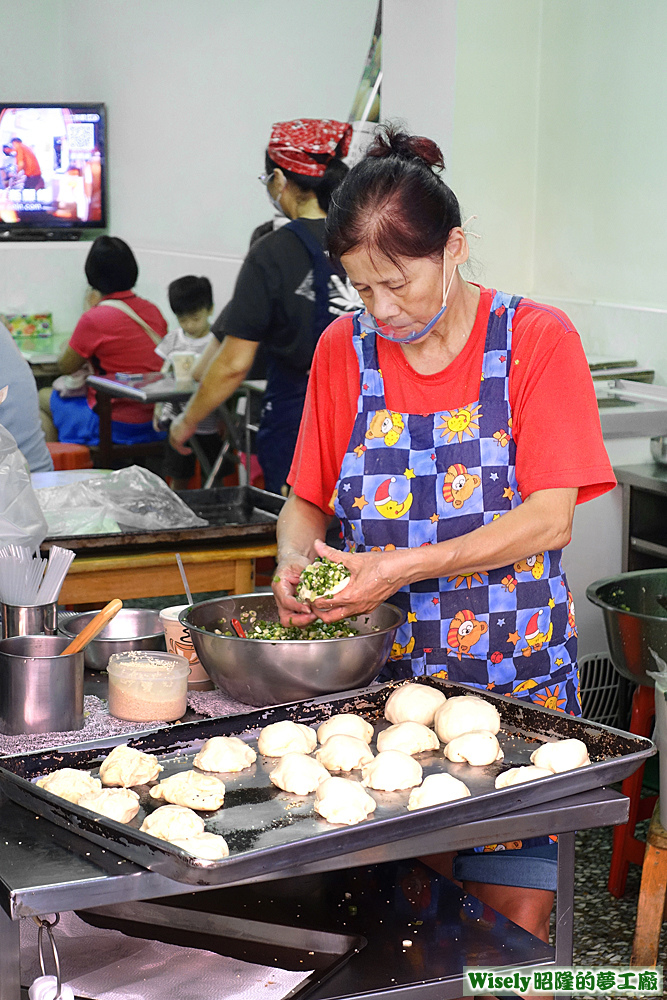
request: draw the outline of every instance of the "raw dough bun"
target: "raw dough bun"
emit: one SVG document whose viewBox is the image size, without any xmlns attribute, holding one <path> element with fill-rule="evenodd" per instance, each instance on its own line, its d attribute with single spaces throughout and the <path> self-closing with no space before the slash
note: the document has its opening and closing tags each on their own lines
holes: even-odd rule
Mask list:
<svg viewBox="0 0 667 1000">
<path fill-rule="evenodd" d="M 344 589 L 350 582 L 351 577 L 348 570 L 348 575 L 332 586 L 326 589 L 320 591 L 309 586 L 303 578 L 304 574 L 315 574 L 316 582 L 319 582 L 318 578 L 321 579 L 322 571 L 321 567 L 328 566 L 332 560 L 325 560 L 317 559 L 303 570 L 295 592 L 295 596 L 298 601 L 305 602 L 312 602 L 320 598 L 331 598 Z"/>
<path fill-rule="evenodd" d="M 448 773 L 435 773 L 427 776 L 421 785 L 410 792 L 407 808 L 413 810 L 447 802 L 470 796 L 470 792 L 467 786 L 461 781 Z"/>
<path fill-rule="evenodd" d="M 477 730 L 456 737 L 448 743 L 445 749 L 445 757 L 454 762 L 466 762 L 474 766 L 484 766 L 504 758 L 504 754 L 496 737 L 492 732 L 484 730 Z"/>
<path fill-rule="evenodd" d="M 547 769 L 531 765 L 512 768 L 498 775 L 495 780 L 495 787 L 498 789 L 526 782 L 548 776 L 552 776 L 553 772 Z"/>
<path fill-rule="evenodd" d="M 115 787 L 111 788 L 103 788 L 96 792 L 91 792 L 84 795 L 79 799 L 79 805 L 117 821 L 121 823 L 129 823 L 139 811 L 139 797 L 137 793 L 124 787 Z"/>
<path fill-rule="evenodd" d="M 546 768 L 555 773 L 561 772 L 590 764 L 590 759 L 585 743 L 575 738 L 554 742 L 545 743 L 532 753 L 530 759 L 532 763 L 541 768 Z"/>
<path fill-rule="evenodd" d="M 437 750 L 440 744 L 436 734 L 429 728 L 419 723 L 408 721 L 391 726 L 387 729 L 379 733 L 377 740 L 377 748 L 379 752 L 390 750 L 399 750 L 407 754 L 411 755 L 430 750 Z"/>
<path fill-rule="evenodd" d="M 260 754 L 271 757 L 280 757 L 291 752 L 308 753 L 312 752 L 317 744 L 317 739 L 315 730 L 306 725 L 287 720 L 268 725 L 261 731 L 258 741 L 258 749 Z"/>
<path fill-rule="evenodd" d="M 212 772 L 237 772 L 249 767 L 256 761 L 257 755 L 255 750 L 238 737 L 217 736 L 211 738 L 206 741 L 194 759 L 193 764 L 202 770 Z"/>
<path fill-rule="evenodd" d="M 422 768 L 420 764 L 407 754 L 397 750 L 387 750 L 380 753 L 368 764 L 362 768 L 362 785 L 378 790 L 391 791 L 406 789 L 420 784 L 422 780 Z"/>
<path fill-rule="evenodd" d="M 140 829 L 158 839 L 169 841 L 194 837 L 204 832 L 205 825 L 203 819 L 190 809 L 178 805 L 170 804 L 158 808 L 144 819 Z"/>
<path fill-rule="evenodd" d="M 314 805 L 315 811 L 330 823 L 352 825 L 363 821 L 375 810 L 376 806 L 375 800 L 356 781 L 339 777 L 330 777 L 318 786 Z"/>
<path fill-rule="evenodd" d="M 291 753 L 283 756 L 277 766 L 270 772 L 269 777 L 272 783 L 282 790 L 299 795 L 306 795 L 316 790 L 320 783 L 329 778 L 329 772 L 319 761 L 305 754 L 297 753 Z"/>
<path fill-rule="evenodd" d="M 77 803 L 84 794 L 101 790 L 101 781 L 84 771 L 71 768 L 63 768 L 38 780 L 36 784 L 53 794 L 73 803 Z"/>
<path fill-rule="evenodd" d="M 170 842 L 188 853 L 200 859 L 214 861 L 229 856 L 229 847 L 222 836 L 208 832 L 205 832 L 189 838 L 174 838 Z"/>
<path fill-rule="evenodd" d="M 331 736 L 321 748 L 316 753 L 317 760 L 330 771 L 349 771 L 360 768 L 365 764 L 373 760 L 373 754 L 364 740 L 348 735 L 342 734 Z"/>
<path fill-rule="evenodd" d="M 351 713 L 335 715 L 321 724 L 317 730 L 317 739 L 320 744 L 324 744 L 332 735 L 349 735 L 370 743 L 374 734 L 373 726 L 360 716 Z"/>
<path fill-rule="evenodd" d="M 105 786 L 114 786 L 129 787 L 146 783 L 156 779 L 163 769 L 155 757 L 125 745 L 117 745 L 100 766 L 99 775 L 102 782 Z"/>
<path fill-rule="evenodd" d="M 428 727 L 433 724 L 435 712 L 446 700 L 445 695 L 438 689 L 423 684 L 409 683 L 394 690 L 387 700 L 385 707 L 385 718 L 390 722 L 396 724 L 407 721 L 419 723 Z"/>
<path fill-rule="evenodd" d="M 150 790 L 151 797 L 155 799 L 162 799 L 179 806 L 208 811 L 219 809 L 223 804 L 225 793 L 225 785 L 219 778 L 192 770 L 188 770 L 174 774 L 162 780 Z"/>
<path fill-rule="evenodd" d="M 458 736 L 477 730 L 488 730 L 494 735 L 500 730 L 500 717 L 496 708 L 490 703 L 475 695 L 451 697 L 436 711 L 434 721 L 435 731 L 443 743 L 448 743 Z"/>
</svg>

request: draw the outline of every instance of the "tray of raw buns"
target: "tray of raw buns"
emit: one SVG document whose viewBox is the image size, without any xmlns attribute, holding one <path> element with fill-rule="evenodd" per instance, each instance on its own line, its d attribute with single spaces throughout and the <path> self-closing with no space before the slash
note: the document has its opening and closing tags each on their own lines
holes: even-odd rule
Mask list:
<svg viewBox="0 0 667 1000">
<path fill-rule="evenodd" d="M 240 881 L 457 825 L 495 816 L 618 781 L 631 774 L 656 750 L 650 740 L 525 702 L 430 678 L 417 682 L 391 682 L 333 696 L 252 711 L 247 714 L 161 729 L 117 747 L 111 742 L 73 752 L 53 751 L 1 759 L 0 784 L 11 799 L 64 828 L 162 875 L 191 884 L 216 885 Z"/>
</svg>

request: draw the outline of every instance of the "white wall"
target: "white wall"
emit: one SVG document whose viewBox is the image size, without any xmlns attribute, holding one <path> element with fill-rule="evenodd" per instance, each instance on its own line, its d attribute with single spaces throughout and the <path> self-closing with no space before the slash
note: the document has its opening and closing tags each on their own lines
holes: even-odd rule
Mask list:
<svg viewBox="0 0 667 1000">
<path fill-rule="evenodd" d="M 574 318 L 588 352 L 633 358 L 656 369 L 658 382 L 667 383 L 667 131 L 663 126 L 667 89 L 663 41 L 667 33 L 667 4 L 659 0 L 458 0 L 456 88 L 451 182 L 467 212 L 478 212 L 477 228 L 484 240 L 472 246 L 480 280 L 557 304 Z"/>
<path fill-rule="evenodd" d="M 258 179 L 272 121 L 302 116 L 347 119 L 371 39 L 377 0 L 194 0 L 23 0 L 22 17 L 30 10 L 30 72 L 18 73 L 12 59 L 0 60 L 0 92 L 4 101 L 104 101 L 108 108 L 110 233 L 124 237 L 135 250 L 141 270 L 137 290 L 167 310 L 165 288 L 169 280 L 187 272 L 210 275 L 219 307 L 225 304 L 253 228 L 272 214 Z M 0 311 L 52 308 L 57 329 L 70 330 L 78 318 L 85 282 L 81 265 L 88 246 L 29 244 L 0 245 Z M 11 0 L 0 0 L 0 25 L 16 22 L 16 4 Z"/>
</svg>

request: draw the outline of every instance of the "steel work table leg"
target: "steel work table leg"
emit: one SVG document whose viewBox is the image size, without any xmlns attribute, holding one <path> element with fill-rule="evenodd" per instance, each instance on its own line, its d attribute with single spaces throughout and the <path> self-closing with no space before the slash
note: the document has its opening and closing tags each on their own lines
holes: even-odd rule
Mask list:
<svg viewBox="0 0 667 1000">
<path fill-rule="evenodd" d="M 21 996 L 20 981 L 20 920 L 12 921 L 5 910 L 0 906 L 0 1000 L 20 1000 Z"/>
<path fill-rule="evenodd" d="M 575 857 L 575 832 L 559 833 L 558 844 L 558 858 L 556 912 L 555 960 L 555 966 L 571 966 L 573 957 L 574 883 Z"/>
</svg>

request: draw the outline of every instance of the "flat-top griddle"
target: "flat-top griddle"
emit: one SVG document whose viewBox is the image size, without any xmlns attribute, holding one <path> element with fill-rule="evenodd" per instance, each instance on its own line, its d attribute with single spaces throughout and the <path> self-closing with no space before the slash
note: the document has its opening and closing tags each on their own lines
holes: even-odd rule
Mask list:
<svg viewBox="0 0 667 1000">
<path fill-rule="evenodd" d="M 166 877 L 197 885 L 221 885 L 279 872 L 298 863 L 307 863 L 510 812 L 518 808 L 551 801 L 618 781 L 633 773 L 656 750 L 651 740 L 492 693 L 429 678 L 425 681 L 450 696 L 475 693 L 496 705 L 503 722 L 498 736 L 505 759 L 483 768 L 446 761 L 442 750 L 416 755 L 426 775 L 445 770 L 467 783 L 472 797 L 411 812 L 406 809 L 409 791 L 389 793 L 370 791 L 377 803 L 376 811 L 363 823 L 349 827 L 331 826 L 313 811 L 314 794 L 302 797 L 280 791 L 268 779 L 277 759 L 259 757 L 253 766 L 239 773 L 220 775 L 227 787 L 223 808 L 204 815 L 207 830 L 224 835 L 231 855 L 218 862 L 201 861 L 170 845 L 138 830 L 147 812 L 161 805 L 150 798 L 148 785 L 136 788 L 141 796 L 141 811 L 130 824 L 120 824 L 61 799 L 36 786 L 35 779 L 67 766 L 95 772 L 115 744 L 107 741 L 92 749 L 15 756 L 1 759 L 0 784 L 11 799 L 60 826 Z M 375 724 L 376 734 L 387 725 L 383 715 L 386 699 L 400 682 L 392 682 L 338 695 L 264 709 L 241 715 L 165 728 L 130 741 L 131 746 L 156 755 L 164 767 L 161 777 L 192 767 L 193 758 L 205 740 L 216 735 L 238 735 L 254 746 L 262 727 L 285 718 L 315 726 L 334 714 L 353 711 Z M 531 752 L 545 739 L 581 738 L 588 747 L 591 765 L 497 791 L 494 786 L 496 774 L 511 767 L 528 764 Z"/>
</svg>

